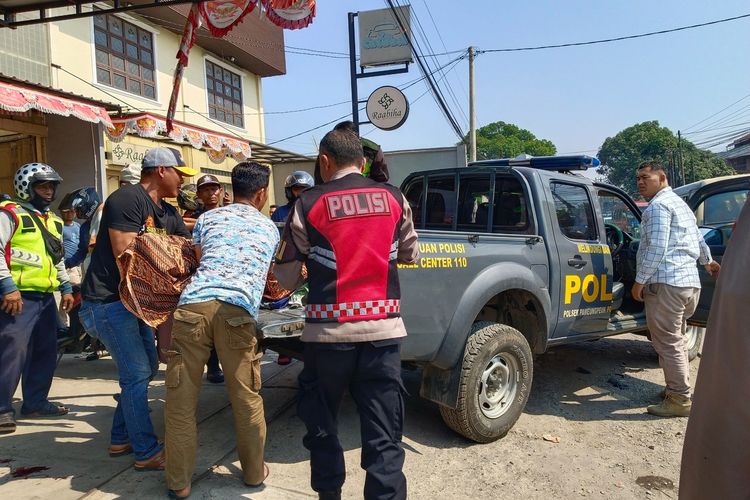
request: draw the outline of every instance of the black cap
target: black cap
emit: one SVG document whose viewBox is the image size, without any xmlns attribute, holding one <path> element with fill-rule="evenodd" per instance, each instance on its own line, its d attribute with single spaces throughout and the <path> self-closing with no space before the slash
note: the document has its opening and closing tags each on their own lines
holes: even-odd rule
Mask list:
<svg viewBox="0 0 750 500">
<path fill-rule="evenodd" d="M 221 183 L 215 176 L 208 174 L 201 176 L 198 180 L 196 184 L 197 188 L 199 188 L 205 185 L 212 185 L 210 184 L 221 186 Z"/>
</svg>

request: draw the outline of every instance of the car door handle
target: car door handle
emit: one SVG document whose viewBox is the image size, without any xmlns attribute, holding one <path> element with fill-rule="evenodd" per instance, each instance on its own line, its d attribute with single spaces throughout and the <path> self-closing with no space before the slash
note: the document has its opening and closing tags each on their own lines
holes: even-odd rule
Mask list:
<svg viewBox="0 0 750 500">
<path fill-rule="evenodd" d="M 575 258 L 572 258 L 568 260 L 568 261 L 569 266 L 579 269 L 583 267 L 587 264 L 587 261 L 580 258 L 580 256 L 576 256 Z"/>
</svg>

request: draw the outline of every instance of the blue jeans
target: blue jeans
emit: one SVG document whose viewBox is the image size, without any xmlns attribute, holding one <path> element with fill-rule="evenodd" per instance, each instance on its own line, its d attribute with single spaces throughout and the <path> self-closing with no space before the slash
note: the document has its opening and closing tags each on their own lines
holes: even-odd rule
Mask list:
<svg viewBox="0 0 750 500">
<path fill-rule="evenodd" d="M 121 393 L 113 418 L 111 437 L 111 444 L 131 444 L 137 461 L 151 458 L 163 448 L 155 434 L 149 414 L 148 401 L 148 384 L 157 373 L 158 359 L 153 330 L 126 309 L 120 301 L 109 303 L 102 303 L 83 301 L 79 313 L 80 320 L 86 332 L 100 340 L 106 347 L 117 365 Z"/>
</svg>

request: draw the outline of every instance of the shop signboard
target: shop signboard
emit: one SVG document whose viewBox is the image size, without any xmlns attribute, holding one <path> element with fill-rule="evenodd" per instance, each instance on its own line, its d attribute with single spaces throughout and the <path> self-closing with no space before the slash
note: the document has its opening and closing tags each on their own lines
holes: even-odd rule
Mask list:
<svg viewBox="0 0 750 500">
<path fill-rule="evenodd" d="M 365 67 L 379 66 L 412 62 L 412 51 L 409 43 L 410 29 L 410 9 L 409 5 L 395 8 L 398 13 L 399 20 L 394 15 L 393 9 L 380 9 L 358 13 L 359 32 L 360 66 Z"/>
<path fill-rule="evenodd" d="M 367 117 L 372 124 L 378 128 L 384 130 L 393 130 L 399 128 L 405 121 L 408 116 L 409 110 L 408 102 L 403 92 L 397 88 L 392 86 L 384 86 L 375 90 L 370 96 L 367 101 L 366 108 Z"/>
<path fill-rule="evenodd" d="M 141 163 L 145 154 L 150 148 L 143 146 L 131 144 L 126 142 L 114 143 L 109 142 L 110 148 L 109 155 L 111 164 L 125 166 L 131 163 Z"/>
</svg>

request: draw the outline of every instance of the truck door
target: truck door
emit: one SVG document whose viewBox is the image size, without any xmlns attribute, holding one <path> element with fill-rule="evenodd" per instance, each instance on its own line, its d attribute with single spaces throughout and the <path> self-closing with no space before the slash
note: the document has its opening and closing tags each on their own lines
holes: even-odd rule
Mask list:
<svg viewBox="0 0 750 500">
<path fill-rule="evenodd" d="M 578 334 L 601 332 L 606 330 L 610 314 L 612 299 L 612 259 L 603 234 L 599 234 L 598 214 L 592 202 L 592 194 L 586 185 L 554 180 L 549 180 L 549 194 L 554 212 L 551 218 L 559 262 L 558 313 L 558 322 L 554 337 L 566 337 Z"/>
</svg>

